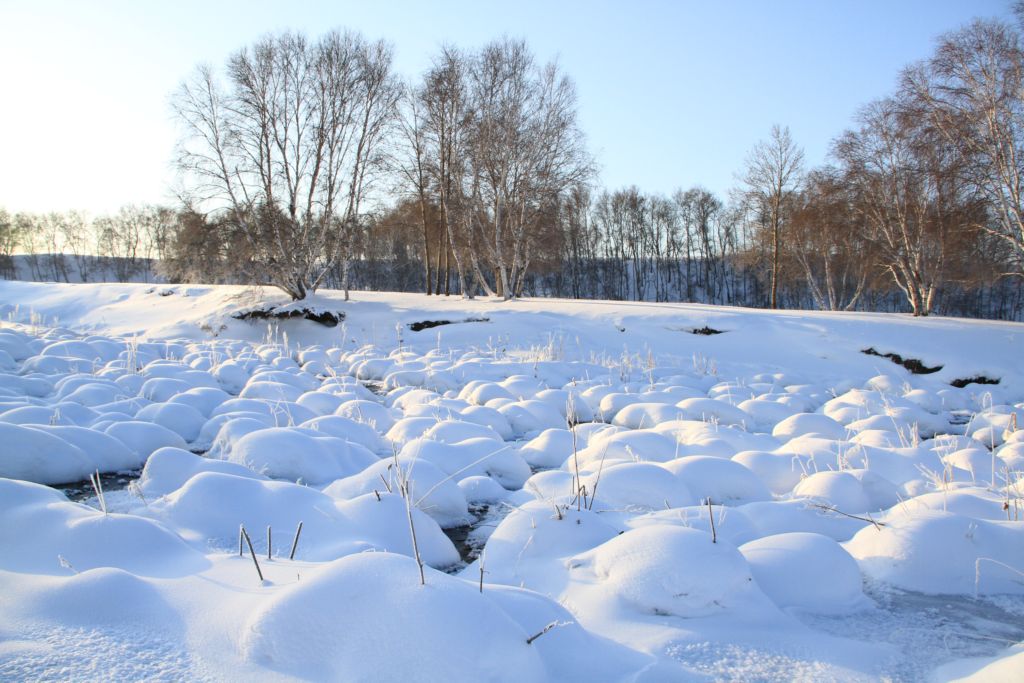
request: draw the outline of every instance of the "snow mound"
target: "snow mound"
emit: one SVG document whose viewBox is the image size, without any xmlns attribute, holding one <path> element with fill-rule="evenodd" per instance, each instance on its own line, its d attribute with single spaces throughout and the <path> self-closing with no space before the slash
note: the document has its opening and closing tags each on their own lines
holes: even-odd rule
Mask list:
<svg viewBox="0 0 1024 683">
<path fill-rule="evenodd" d="M 239 438 L 225 458 L 271 478 L 285 479 L 313 484 L 325 484 L 340 478 L 351 476 L 378 462 L 379 458 L 364 447 L 308 429 L 277 427 L 250 432 Z"/>
<path fill-rule="evenodd" d="M 699 500 L 709 500 L 718 504 L 736 504 L 771 500 L 771 493 L 758 476 L 738 462 L 711 456 L 688 456 L 670 461 L 664 465 Z"/>
<path fill-rule="evenodd" d="M 267 551 L 265 529 L 272 527 L 272 554 L 287 557 L 298 523 L 304 523 L 296 557 L 306 560 L 323 561 L 367 550 L 384 550 L 413 554 L 404 502 L 397 495 L 366 496 L 339 504 L 315 489 L 291 483 L 252 479 L 214 472 L 205 472 L 197 475 L 176 491 L 150 506 L 151 514 L 181 532 L 184 537 L 201 546 L 227 550 L 236 547 L 241 523 L 248 530 L 258 554 L 265 556 Z M 442 567 L 458 562 L 458 555 L 450 541 L 429 517 L 414 510 L 414 520 L 421 557 L 427 564 Z"/>
<path fill-rule="evenodd" d="M 652 663 L 648 657 L 595 636 L 582 629 L 565 609 L 538 595 L 510 588 L 486 588 L 482 594 L 473 583 L 427 569 L 426 584 L 420 586 L 418 570 L 413 560 L 388 553 L 365 553 L 340 559 L 277 594 L 253 614 L 243 630 L 241 646 L 245 659 L 287 675 L 313 680 L 419 680 L 425 676 L 433 680 L 538 681 L 578 678 L 609 681 L 632 680 Z M 560 625 L 528 645 L 527 640 L 551 623 Z M 381 614 L 402 614 L 400 621 L 380 619 Z"/>
<path fill-rule="evenodd" d="M 698 502 L 689 489 L 671 472 L 656 463 L 637 462 L 616 464 L 605 468 L 598 473 L 582 478 L 591 508 L 618 510 L 641 511 L 689 506 Z"/>
<path fill-rule="evenodd" d="M 932 594 L 953 593 L 1024 593 L 1024 527 L 1010 522 L 992 522 L 941 511 L 922 510 L 912 515 L 887 518 L 882 527 L 868 526 L 857 533 L 845 546 L 867 575 L 900 588 Z"/>
<path fill-rule="evenodd" d="M 666 525 L 644 527 L 626 532 L 590 551 L 569 560 L 570 574 L 577 580 L 585 581 L 589 575 L 605 590 L 643 613 L 689 618 L 711 616 L 764 600 L 754 581 L 746 561 L 736 548 L 724 542 L 713 543 L 709 533 L 683 527 Z"/>
<path fill-rule="evenodd" d="M 549 468 L 558 467 L 570 457 L 573 451 L 573 432 L 565 429 L 549 429 L 542 432 L 534 438 L 522 445 L 519 451 L 520 456 L 532 467 L 543 468 Z M 585 445 L 577 438 L 577 448 L 581 448 Z"/>
<path fill-rule="evenodd" d="M 399 492 L 401 480 L 407 481 L 417 507 L 435 520 L 444 529 L 468 524 L 474 519 L 468 510 L 468 504 L 463 493 L 449 475 L 431 462 L 418 460 L 399 462 L 397 466 L 393 460 L 379 460 L 358 473 L 333 482 L 324 489 L 324 493 L 338 500 L 347 500 L 375 492 L 382 494 L 386 491 Z"/>
<path fill-rule="evenodd" d="M 217 472 L 247 478 L 264 479 L 264 477 L 241 465 L 221 460 L 198 456 L 180 448 L 164 447 L 154 452 L 147 461 L 138 482 L 143 495 L 155 499 L 178 489 L 193 477 L 202 472 Z"/>
<path fill-rule="evenodd" d="M 45 484 L 67 483 L 84 479 L 93 471 L 94 462 L 81 449 L 59 436 L 30 427 L 0 422 L 0 476 Z"/>
<path fill-rule="evenodd" d="M 0 515 L 5 521 L 0 527 L 0 544 L 5 550 L 0 556 L 0 569 L 17 572 L 60 575 L 101 567 L 114 567 L 139 575 L 157 577 L 178 577 L 202 571 L 209 565 L 209 561 L 160 523 L 136 516 L 103 513 L 87 506 L 69 502 L 60 492 L 36 484 L 0 479 Z"/>
<path fill-rule="evenodd" d="M 780 607 L 824 613 L 841 613 L 863 608 L 869 604 L 862 591 L 862 581 L 857 562 L 834 540 L 819 534 L 797 532 L 769 536 L 749 542 L 739 547 L 761 589 Z"/>
<path fill-rule="evenodd" d="M 160 448 L 164 447 L 187 448 L 187 443 L 179 434 L 158 424 L 141 421 L 133 420 L 114 422 L 105 429 L 106 434 L 119 440 L 133 452 L 136 457 L 135 467 L 141 467 L 151 454 Z"/>
</svg>

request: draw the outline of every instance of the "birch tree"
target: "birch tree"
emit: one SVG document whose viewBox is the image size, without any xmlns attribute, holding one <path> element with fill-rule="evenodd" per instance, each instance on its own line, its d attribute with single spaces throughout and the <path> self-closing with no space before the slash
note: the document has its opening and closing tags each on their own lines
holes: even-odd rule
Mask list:
<svg viewBox="0 0 1024 683">
<path fill-rule="evenodd" d="M 298 300 L 319 287 L 333 267 L 348 263 L 369 179 L 380 160 L 380 146 L 394 113 L 398 93 L 391 72 L 391 47 L 381 42 L 368 42 L 356 33 L 334 31 L 311 43 L 303 34 L 290 33 L 268 36 L 230 56 L 221 78 L 210 66 L 202 66 L 178 89 L 172 106 L 182 128 L 177 154 L 186 208 L 217 216 L 215 222 L 231 224 L 244 238 L 247 253 L 234 255 L 245 276 L 252 281 L 274 285 Z"/>
<path fill-rule="evenodd" d="M 539 67 L 524 42 L 505 39 L 485 46 L 472 62 L 470 76 L 472 104 L 471 149 L 477 215 L 481 216 L 482 242 L 493 269 L 497 295 L 507 299 L 518 295 L 533 256 L 534 240 L 539 221 L 553 209 L 562 194 L 587 178 L 591 166 L 583 145 L 583 137 L 576 121 L 576 95 L 573 83 L 553 62 Z"/>
<path fill-rule="evenodd" d="M 951 245 L 957 236 L 967 215 L 959 205 L 962 195 L 962 171 L 955 149 L 938 144 L 935 132 L 923 126 L 922 121 L 903 109 L 896 100 L 889 98 L 865 106 L 858 118 L 860 127 L 843 135 L 836 143 L 834 153 L 843 163 L 851 187 L 856 196 L 855 207 L 865 222 L 882 264 L 898 288 L 904 293 L 914 316 L 928 315 L 933 307 L 935 296 L 944 279 Z"/>
<path fill-rule="evenodd" d="M 745 188 L 745 195 L 761 229 L 769 235 L 771 251 L 771 272 L 769 306 L 773 309 L 778 308 L 778 291 L 782 245 L 782 232 L 787 218 L 786 201 L 798 188 L 803 170 L 803 151 L 794 142 L 788 128 L 774 125 L 768 140 L 758 143 L 748 155 L 742 181 Z"/>
<path fill-rule="evenodd" d="M 904 70 L 901 89 L 919 115 L 928 118 L 948 146 L 954 147 L 968 160 L 967 177 L 991 206 L 995 221 L 981 221 L 976 227 L 1004 242 L 1011 252 L 1011 274 L 1024 277 L 1024 52 L 1019 31 L 1004 22 L 977 20 L 968 26 L 943 36 L 934 55 L 929 60 Z"/>
</svg>

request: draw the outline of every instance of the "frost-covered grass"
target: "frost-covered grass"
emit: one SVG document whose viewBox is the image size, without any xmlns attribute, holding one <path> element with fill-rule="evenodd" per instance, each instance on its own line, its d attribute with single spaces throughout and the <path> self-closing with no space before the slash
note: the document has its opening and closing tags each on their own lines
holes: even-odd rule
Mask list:
<svg viewBox="0 0 1024 683">
<path fill-rule="evenodd" d="M 325 293 L 310 305 L 347 316 L 336 328 L 301 320 L 246 322 L 230 317 L 234 310 L 276 300 L 275 296 L 231 287 L 173 287 L 168 295 L 140 285 L 0 285 L 0 631 L 0 678 L 520 680 L 891 679 L 1020 678 L 1024 607 L 1024 325 L 880 315 L 748 311 L 700 306 L 553 301 L 475 302 L 390 294 L 362 294 L 351 304 Z M 922 376 L 862 350 L 870 348 L 943 369 Z M 96 474 L 139 471 L 124 490 L 111 490 Z M 998 378 L 996 385 L 952 386 L 955 379 Z M 466 321 L 431 328 L 413 323 L 438 320 Z M 707 337 L 688 332 L 710 326 L 725 332 Z M 76 503 L 58 490 L 74 482 Z"/>
</svg>

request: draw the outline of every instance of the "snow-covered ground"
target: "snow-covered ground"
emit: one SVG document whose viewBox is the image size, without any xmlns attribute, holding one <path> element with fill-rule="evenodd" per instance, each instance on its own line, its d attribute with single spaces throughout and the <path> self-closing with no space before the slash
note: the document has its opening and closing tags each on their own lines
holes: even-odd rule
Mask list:
<svg viewBox="0 0 1024 683">
<path fill-rule="evenodd" d="M 505 302 L 357 292 L 349 303 L 332 291 L 277 312 L 344 313 L 341 324 L 233 316 L 286 303 L 278 293 L 235 287 L 152 285 L 65 285 L 1 282 L 0 304 L 0 680 L 250 679 L 413 680 L 1022 680 L 1024 668 L 1024 324 L 887 315 L 777 312 L 693 305 L 527 300 Z M 98 471 L 102 497 L 85 480 Z"/>
</svg>

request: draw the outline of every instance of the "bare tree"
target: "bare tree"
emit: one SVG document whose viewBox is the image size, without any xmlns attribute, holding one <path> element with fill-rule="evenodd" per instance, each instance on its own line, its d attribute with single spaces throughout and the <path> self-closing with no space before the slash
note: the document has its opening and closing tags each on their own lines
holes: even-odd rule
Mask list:
<svg viewBox="0 0 1024 683">
<path fill-rule="evenodd" d="M 904 96 L 920 115 L 928 118 L 943 137 L 945 144 L 956 148 L 969 163 L 966 168 L 967 176 L 994 211 L 995 222 L 984 221 L 975 226 L 1005 242 L 1010 249 L 1014 274 L 1024 277 L 1024 53 L 1019 32 L 1006 22 L 977 20 L 968 26 L 943 36 L 933 57 L 904 71 L 901 83 Z M 1020 16 L 1021 7 L 1019 3 L 1015 8 Z"/>
<path fill-rule="evenodd" d="M 430 188 L 430 175 L 428 167 L 425 112 L 421 95 L 411 85 L 404 85 L 402 92 L 401 109 L 399 119 L 399 126 L 404 144 L 395 165 L 405 184 L 412 189 L 419 207 L 419 215 L 422 234 L 422 248 L 425 292 L 429 297 L 433 292 L 431 263 L 430 234 L 428 220 L 428 212 Z"/>
<path fill-rule="evenodd" d="M 108 258 L 109 268 L 119 282 L 128 282 L 141 272 L 140 250 L 149 217 L 147 208 L 129 205 L 121 208 L 117 214 L 98 218 L 95 222 L 98 235 L 99 253 Z"/>
<path fill-rule="evenodd" d="M 876 262 L 876 255 L 868 238 L 863 216 L 854 205 L 853 193 L 836 168 L 822 168 L 809 172 L 793 215 L 787 242 L 787 252 L 796 263 L 816 307 L 823 310 L 854 310 L 871 281 Z"/>
<path fill-rule="evenodd" d="M 7 279 L 17 279 L 17 267 L 13 256 L 22 240 L 18 223 L 5 209 L 0 208 L 0 277 Z"/>
<path fill-rule="evenodd" d="M 70 282 L 70 271 L 64 253 L 63 231 L 64 216 L 56 211 L 36 217 L 36 227 L 44 247 L 43 261 L 47 270 L 47 277 L 55 282 L 63 281 Z"/>
<path fill-rule="evenodd" d="M 226 66 L 227 86 L 222 85 L 210 67 L 201 65 L 191 79 L 182 85 L 173 101 L 174 111 L 183 127 L 178 157 L 187 209 L 217 215 L 216 222 L 231 223 L 245 239 L 249 280 L 273 284 L 298 300 L 317 288 L 337 263 L 346 264 L 352 253 L 351 240 L 359 225 L 361 207 L 373 168 L 380 162 L 380 144 L 395 109 L 397 89 L 391 76 L 391 49 L 382 42 L 368 43 L 359 34 L 331 32 L 312 44 L 301 34 L 287 33 L 264 38 L 232 55 Z"/>
<path fill-rule="evenodd" d="M 936 294 L 945 277 L 952 246 L 964 233 L 965 222 L 975 215 L 964 201 L 962 159 L 952 147 L 942 144 L 937 132 L 892 97 L 866 106 L 859 115 L 860 129 L 846 133 L 835 144 L 834 153 L 841 161 L 856 198 L 854 205 L 867 225 L 872 241 L 893 281 L 905 295 L 915 317 L 931 313 Z"/>
<path fill-rule="evenodd" d="M 588 177 L 591 167 L 576 120 L 576 95 L 573 83 L 552 62 L 539 68 L 524 42 L 505 39 L 489 44 L 473 59 L 470 79 L 472 92 L 472 127 L 471 154 L 474 167 L 474 196 L 487 255 L 493 268 L 497 295 L 507 299 L 518 295 L 533 256 L 534 240 L 539 222 L 557 203 L 561 194 Z"/>
<path fill-rule="evenodd" d="M 93 275 L 96 268 L 99 263 L 96 252 L 98 248 L 97 237 L 92 224 L 83 213 L 73 211 L 61 214 L 59 226 L 62 236 L 64 249 L 71 252 L 81 282 L 88 282 Z"/>
<path fill-rule="evenodd" d="M 427 168 L 437 195 L 443 228 L 438 245 L 437 256 L 435 292 L 441 294 L 442 257 L 446 260 L 444 281 L 445 295 L 449 293 L 448 260 L 449 253 L 455 262 L 460 294 L 472 297 L 472 291 L 467 286 L 466 272 L 462 258 L 461 237 L 472 229 L 473 216 L 466 185 L 469 168 L 467 141 L 470 112 L 467 78 L 468 65 L 466 56 L 454 47 L 444 46 L 425 76 L 423 86 L 419 92 L 425 115 L 427 151 Z M 470 248 L 469 255 L 475 270 L 479 271 L 475 251 Z M 486 281 L 481 279 L 481 284 L 487 288 Z"/>
<path fill-rule="evenodd" d="M 799 187 L 803 170 L 803 151 L 793 141 L 789 129 L 773 125 L 768 141 L 759 142 L 748 155 L 742 181 L 745 187 L 745 197 L 761 229 L 770 235 L 771 260 L 770 308 L 778 308 L 778 290 L 782 244 L 782 230 L 787 219 L 786 202 Z"/>
</svg>

